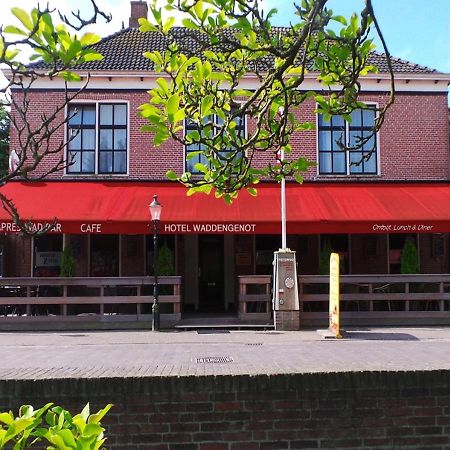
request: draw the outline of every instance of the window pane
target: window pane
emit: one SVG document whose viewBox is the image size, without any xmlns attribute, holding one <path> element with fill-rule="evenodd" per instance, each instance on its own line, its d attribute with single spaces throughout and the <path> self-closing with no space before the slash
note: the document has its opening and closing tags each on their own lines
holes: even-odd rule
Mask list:
<svg viewBox="0 0 450 450">
<path fill-rule="evenodd" d="M 377 173 L 376 160 L 376 154 L 374 153 L 372 153 L 369 160 L 364 162 L 364 172 L 367 173 Z"/>
<path fill-rule="evenodd" d="M 68 113 L 69 121 L 69 126 L 73 126 L 82 124 L 81 123 L 82 115 L 81 107 L 70 106 Z"/>
<path fill-rule="evenodd" d="M 72 132 L 71 132 L 73 137 L 72 140 L 69 141 L 69 149 L 75 149 L 77 150 L 81 148 L 81 131 L 76 130 L 72 130 Z"/>
<path fill-rule="evenodd" d="M 100 125 L 112 125 L 113 121 L 113 105 L 100 105 Z"/>
<path fill-rule="evenodd" d="M 114 149 L 119 150 L 117 149 L 124 150 L 127 148 L 126 137 L 126 130 L 122 129 L 116 129 L 114 132 Z"/>
<path fill-rule="evenodd" d="M 199 151 L 200 149 L 200 145 L 197 143 L 193 144 L 191 144 L 187 146 L 186 147 L 186 153 L 192 152 L 195 151 Z"/>
<path fill-rule="evenodd" d="M 236 128 L 244 129 L 245 127 L 245 117 L 239 116 L 234 119 L 234 122 L 236 122 Z"/>
<path fill-rule="evenodd" d="M 100 130 L 100 149 L 103 150 L 109 150 L 113 149 L 113 131 L 111 130 Z"/>
<path fill-rule="evenodd" d="M 350 127 L 361 127 L 361 109 L 357 109 L 351 113 L 352 123 L 351 121 Z"/>
<path fill-rule="evenodd" d="M 95 152 L 93 151 L 85 151 L 83 152 L 82 153 L 82 172 L 84 173 L 88 172 L 86 173 L 94 172 L 95 168 L 94 165 L 94 158 Z"/>
<path fill-rule="evenodd" d="M 333 127 L 345 127 L 345 122 L 342 116 L 337 115 L 333 115 L 331 119 L 331 123 Z"/>
<path fill-rule="evenodd" d="M 127 109 L 126 105 L 114 105 L 114 124 L 117 125 L 126 125 L 127 123 Z"/>
<path fill-rule="evenodd" d="M 82 143 L 83 149 L 95 149 L 95 130 L 93 129 L 86 129 L 82 131 Z"/>
<path fill-rule="evenodd" d="M 333 173 L 346 173 L 346 152 L 344 151 L 336 151 L 338 152 L 333 152 Z"/>
<path fill-rule="evenodd" d="M 376 114 L 374 109 L 366 109 L 362 111 L 363 117 L 363 126 L 368 127 L 373 127 L 375 119 L 375 114 Z"/>
<path fill-rule="evenodd" d="M 198 161 L 198 157 L 195 157 L 189 160 L 186 160 L 186 170 L 190 172 L 195 172 L 194 166 Z"/>
<path fill-rule="evenodd" d="M 68 164 L 69 163 L 70 164 L 67 169 L 68 172 L 80 172 L 81 170 L 81 156 L 80 152 L 69 152 Z"/>
<path fill-rule="evenodd" d="M 369 151 L 373 150 L 375 147 L 375 135 L 372 133 L 368 131 L 364 131 L 366 132 L 363 132 L 363 136 L 366 138 L 371 135 L 370 139 L 364 144 L 363 149 Z"/>
<path fill-rule="evenodd" d="M 322 153 L 322 151 L 319 155 L 319 172 L 322 173 L 332 173 L 331 157 L 331 153 Z"/>
<path fill-rule="evenodd" d="M 361 139 L 360 141 L 361 135 L 361 131 L 357 130 L 355 131 L 350 131 L 349 134 L 349 145 L 352 147 L 356 147 L 359 145 L 361 145 Z"/>
<path fill-rule="evenodd" d="M 108 152 L 102 151 L 101 153 L 100 151 L 99 164 L 99 172 L 106 173 L 111 173 L 112 171 L 112 152 Z"/>
<path fill-rule="evenodd" d="M 331 121 L 325 122 L 322 114 L 319 114 L 318 117 L 318 123 L 320 127 L 330 127 L 331 125 Z"/>
<path fill-rule="evenodd" d="M 209 165 L 207 158 L 202 154 L 200 154 L 199 161 L 199 162 L 207 166 Z"/>
<path fill-rule="evenodd" d="M 338 144 L 345 145 L 344 135 L 343 131 L 333 131 L 332 134 L 332 149 L 335 150 L 340 150 L 341 147 Z"/>
<path fill-rule="evenodd" d="M 96 111 L 95 106 L 83 106 L 83 121 L 82 123 L 86 125 L 95 125 L 95 117 Z"/>
<path fill-rule="evenodd" d="M 362 173 L 363 171 L 363 164 L 361 161 L 362 157 L 363 157 L 362 152 L 350 152 L 350 172 L 353 173 Z M 359 165 L 355 165 L 351 163 L 359 163 L 360 162 L 362 163 Z"/>
<path fill-rule="evenodd" d="M 114 172 L 117 173 L 126 173 L 126 152 L 115 152 L 114 155 Z"/>
<path fill-rule="evenodd" d="M 319 131 L 319 150 L 331 150 L 332 146 L 331 145 L 331 133 L 328 131 Z"/>
<path fill-rule="evenodd" d="M 185 128 L 188 129 L 196 129 L 196 124 L 192 119 L 188 118 L 186 118 L 185 121 Z"/>
</svg>

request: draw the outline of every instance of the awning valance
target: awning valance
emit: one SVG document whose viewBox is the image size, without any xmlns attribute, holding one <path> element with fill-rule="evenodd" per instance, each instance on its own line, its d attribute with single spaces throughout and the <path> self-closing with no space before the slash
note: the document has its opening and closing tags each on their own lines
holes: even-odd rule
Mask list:
<svg viewBox="0 0 450 450">
<path fill-rule="evenodd" d="M 56 219 L 57 226 L 54 232 L 73 234 L 144 234 L 152 232 L 148 205 L 156 193 L 163 207 L 162 219 L 160 229 L 162 233 L 183 234 L 194 233 L 245 234 L 268 234 L 280 232 L 280 186 L 276 184 L 262 184 L 258 186 L 258 197 L 253 197 L 245 192 L 240 193 L 239 198 L 230 206 L 210 195 L 198 194 L 187 198 L 185 188 L 179 184 L 150 182 L 51 181 L 30 183 L 11 182 L 2 187 L 1 191 L 9 198 L 13 199 L 22 217 L 30 221 L 37 228 Z M 450 232 L 450 184 L 438 183 L 351 183 L 345 184 L 323 183 L 308 183 L 301 185 L 288 183 L 286 191 L 287 215 L 287 231 L 291 234 L 347 233 L 381 233 Z M 19 231 L 5 211 L 0 210 L 0 233 L 14 233 Z"/>
</svg>

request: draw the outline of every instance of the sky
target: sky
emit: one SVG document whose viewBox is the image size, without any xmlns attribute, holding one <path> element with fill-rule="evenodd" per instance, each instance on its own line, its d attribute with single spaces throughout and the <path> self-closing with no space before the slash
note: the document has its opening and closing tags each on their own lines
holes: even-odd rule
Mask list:
<svg viewBox="0 0 450 450">
<path fill-rule="evenodd" d="M 445 72 L 450 73 L 450 24 L 448 20 L 450 16 L 450 0 L 429 0 L 425 2 L 421 0 L 373 0 L 374 8 L 392 56 L 401 58 Z M 113 14 L 113 22 L 109 24 L 102 23 L 95 26 L 95 32 L 104 36 L 119 30 L 122 26 L 123 21 L 127 27 L 130 10 L 130 0 L 97 0 L 98 5 Z M 274 21 L 275 25 L 288 25 L 291 21 L 295 21 L 294 9 L 292 0 L 262 0 L 266 9 L 276 7 L 280 11 Z M 13 23 L 8 11 L 13 6 L 19 6 L 25 9 L 29 9 L 37 4 L 37 0 L 0 0 L 0 24 Z M 363 0 L 329 0 L 329 5 L 337 15 L 351 16 L 352 11 L 360 10 L 364 3 Z M 49 0 L 50 6 L 59 8 L 67 12 L 78 9 L 89 15 L 90 0 Z M 46 4 L 46 0 L 40 4 Z"/>
</svg>

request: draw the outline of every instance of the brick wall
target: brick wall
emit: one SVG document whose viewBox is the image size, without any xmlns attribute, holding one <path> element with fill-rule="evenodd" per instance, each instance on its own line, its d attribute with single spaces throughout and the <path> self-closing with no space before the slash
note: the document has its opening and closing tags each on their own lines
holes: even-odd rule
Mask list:
<svg viewBox="0 0 450 450">
<path fill-rule="evenodd" d="M 397 94 L 396 101 L 387 114 L 385 123 L 379 135 L 380 148 L 381 176 L 358 177 L 352 176 L 352 180 L 360 179 L 411 180 L 447 180 L 449 176 L 449 134 L 447 100 L 446 94 L 423 94 L 417 93 L 405 94 Z M 130 150 L 129 179 L 165 179 L 165 174 L 168 169 L 183 170 L 184 157 L 182 145 L 170 140 L 158 148 L 153 147 L 151 134 L 141 132 L 140 128 L 146 122 L 136 116 L 138 106 L 148 100 L 148 95 L 144 92 L 101 92 L 86 92 L 79 96 L 77 102 L 85 99 L 101 101 L 120 100 L 130 102 Z M 297 133 L 292 138 L 295 156 L 304 155 L 315 161 L 317 157 L 316 130 Z M 52 106 L 62 101 L 63 92 L 33 92 L 32 99 L 35 113 L 29 120 L 39 122 L 42 112 L 48 112 Z M 297 113 L 299 120 L 316 122 L 313 102 L 307 102 Z M 363 101 L 376 103 L 381 106 L 385 104 L 387 97 L 381 94 L 361 95 Z M 46 159 L 39 172 L 49 168 L 57 161 L 59 155 L 51 155 Z M 64 139 L 64 131 L 62 128 L 53 138 L 54 145 Z M 317 178 L 317 169 L 312 167 L 306 176 L 309 181 Z M 13 132 L 11 148 L 17 146 L 17 137 Z M 61 177 L 61 173 L 51 175 L 51 179 Z M 260 162 L 269 161 L 268 157 L 261 157 Z M 329 176 L 318 177 L 329 180 Z M 89 175 L 89 180 L 96 177 Z M 119 176 L 113 178 L 125 178 Z"/>
<path fill-rule="evenodd" d="M 242 376 L 188 377 L 118 379 L 85 379 L 34 381 L 0 381 L 0 409 L 17 409 L 19 404 L 28 403 L 39 406 L 50 400 L 61 404 L 76 413 L 89 401 L 93 411 L 112 401 L 115 405 L 105 420 L 108 450 L 236 450 L 291 449 L 448 449 L 450 445 L 450 391 L 448 370 L 425 372 L 376 372 Z"/>
</svg>

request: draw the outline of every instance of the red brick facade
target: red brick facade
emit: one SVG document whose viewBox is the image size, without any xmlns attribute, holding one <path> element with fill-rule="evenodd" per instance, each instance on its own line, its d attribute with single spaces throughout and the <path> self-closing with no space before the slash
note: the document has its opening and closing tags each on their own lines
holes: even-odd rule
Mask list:
<svg viewBox="0 0 450 450">
<path fill-rule="evenodd" d="M 447 94 L 411 93 L 398 93 L 394 104 L 388 112 L 384 125 L 379 134 L 380 174 L 375 176 L 368 175 L 339 177 L 324 175 L 317 176 L 317 168 L 312 168 L 305 177 L 308 181 L 316 179 L 360 180 L 448 180 L 450 163 L 449 150 L 449 133 L 447 99 Z M 145 121 L 137 116 L 138 107 L 148 99 L 146 92 L 112 92 L 87 92 L 77 97 L 77 102 L 81 102 L 85 99 L 91 101 L 123 101 L 129 103 L 129 172 L 128 176 L 114 175 L 114 178 L 157 180 L 164 180 L 167 170 L 172 169 L 179 173 L 183 171 L 184 157 L 182 145 L 170 140 L 158 148 L 153 147 L 152 135 L 139 131 Z M 292 139 L 294 155 L 307 156 L 310 160 L 317 161 L 317 145 L 316 131 L 307 131 L 294 135 Z M 32 93 L 32 105 L 36 112 L 35 119 L 39 121 L 42 113 L 50 112 L 52 107 L 62 101 L 64 93 L 57 91 Z M 299 118 L 304 121 L 316 122 L 314 103 L 310 102 L 302 107 Z M 386 102 L 386 95 L 362 95 L 363 101 L 381 106 Z M 53 166 L 59 158 L 56 154 L 45 159 L 37 174 L 43 173 Z M 86 176 L 65 175 L 57 172 L 48 178 L 86 178 Z M 62 128 L 54 137 L 54 145 L 65 139 L 65 132 Z M 17 145 L 17 137 L 13 134 L 11 138 L 11 149 Z M 110 176 L 100 175 L 103 179 Z M 96 176 L 89 175 L 89 180 Z"/>
</svg>

